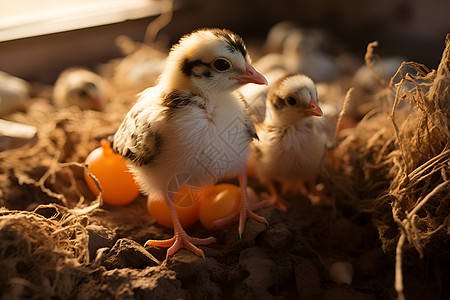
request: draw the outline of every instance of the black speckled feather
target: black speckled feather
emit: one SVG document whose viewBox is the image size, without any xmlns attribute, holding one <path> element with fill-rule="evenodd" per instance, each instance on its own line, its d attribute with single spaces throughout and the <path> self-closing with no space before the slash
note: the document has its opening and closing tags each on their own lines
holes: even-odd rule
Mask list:
<svg viewBox="0 0 450 300">
<path fill-rule="evenodd" d="M 113 150 L 132 163 L 137 166 L 150 165 L 155 165 L 158 158 L 161 153 L 164 143 L 164 139 L 161 133 L 153 131 L 150 124 L 133 129 L 135 130 L 130 134 L 128 131 L 127 125 L 129 116 L 128 115 L 117 131 L 112 142 Z"/>
<path fill-rule="evenodd" d="M 238 51 L 245 57 L 247 57 L 247 51 L 243 39 L 232 32 L 228 30 L 224 29 L 212 29 L 213 34 L 220 38 L 224 38 L 227 42 L 228 46 L 228 48 L 231 52 Z"/>
</svg>

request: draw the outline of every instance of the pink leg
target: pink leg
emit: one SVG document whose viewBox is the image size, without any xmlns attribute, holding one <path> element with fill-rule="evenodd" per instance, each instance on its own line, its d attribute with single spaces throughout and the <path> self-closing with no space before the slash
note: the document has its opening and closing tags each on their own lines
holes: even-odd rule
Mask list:
<svg viewBox="0 0 450 300">
<path fill-rule="evenodd" d="M 268 199 L 270 200 L 271 204 L 272 205 L 277 207 L 282 211 L 286 212 L 289 205 L 279 194 L 276 189 L 273 182 L 271 181 L 268 182 L 268 187 L 270 192 L 270 196 L 266 194 L 263 194 L 263 198 Z"/>
<path fill-rule="evenodd" d="M 239 180 L 242 193 L 242 198 L 240 204 L 240 211 L 228 217 L 221 219 L 217 220 L 212 224 L 212 228 L 221 228 L 229 225 L 235 223 L 239 218 L 239 226 L 238 231 L 240 238 L 244 231 L 246 219 L 249 217 L 254 219 L 262 223 L 269 224 L 265 218 L 256 214 L 251 210 L 256 210 L 270 205 L 270 201 L 262 201 L 256 204 L 252 205 L 248 205 L 247 192 L 247 175 L 245 169 L 239 176 Z"/>
<path fill-rule="evenodd" d="M 305 196 L 309 195 L 308 194 L 308 191 L 304 184 L 303 180 L 298 180 L 293 182 L 285 183 L 282 187 L 282 194 L 292 193 L 293 194 L 297 194 L 299 193 Z"/>
<path fill-rule="evenodd" d="M 174 228 L 174 237 L 164 240 L 148 240 L 145 245 L 160 247 L 169 247 L 166 258 L 172 255 L 180 249 L 184 248 L 189 250 L 195 254 L 204 258 L 204 254 L 202 250 L 196 247 L 194 244 L 201 245 L 207 245 L 216 241 L 214 237 L 204 238 L 197 238 L 191 237 L 186 233 L 179 220 L 175 207 L 173 200 L 168 196 L 166 196 L 166 203 L 169 209 L 173 224 Z"/>
</svg>

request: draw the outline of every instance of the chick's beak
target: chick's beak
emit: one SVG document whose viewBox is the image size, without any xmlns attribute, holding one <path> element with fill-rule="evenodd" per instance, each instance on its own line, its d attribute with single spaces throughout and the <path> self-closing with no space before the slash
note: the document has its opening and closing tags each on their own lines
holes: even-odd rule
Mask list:
<svg viewBox="0 0 450 300">
<path fill-rule="evenodd" d="M 307 115 L 316 116 L 322 116 L 323 114 L 323 113 L 317 102 L 314 98 L 311 98 L 309 105 L 309 107 L 305 109 L 304 110 Z"/>
<path fill-rule="evenodd" d="M 252 83 L 257 84 L 268 85 L 268 83 L 266 79 L 263 75 L 256 71 L 254 67 L 247 63 L 245 63 L 246 68 L 246 72 L 243 74 L 231 77 L 230 79 L 234 79 L 238 80 L 238 83 L 241 84 Z"/>
<path fill-rule="evenodd" d="M 99 96 L 94 97 L 92 100 L 92 108 L 96 110 L 103 111 L 106 105 L 106 101 L 103 97 L 99 95 Z"/>
</svg>

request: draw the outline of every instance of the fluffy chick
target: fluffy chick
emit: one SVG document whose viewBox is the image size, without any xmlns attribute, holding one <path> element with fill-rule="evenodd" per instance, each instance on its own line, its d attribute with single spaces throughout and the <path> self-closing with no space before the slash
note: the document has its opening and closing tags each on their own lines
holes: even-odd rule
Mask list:
<svg viewBox="0 0 450 300">
<path fill-rule="evenodd" d="M 138 101 L 131 109 L 114 135 L 113 148 L 128 161 L 143 192 L 151 197 L 162 197 L 166 202 L 170 212 L 174 227 L 174 237 L 167 240 L 148 240 L 145 245 L 168 247 L 167 256 L 174 254 L 179 248 L 185 248 L 203 257 L 203 251 L 193 244 L 204 245 L 214 242 L 214 238 L 201 239 L 190 237 L 181 226 L 173 200 L 173 188 L 171 181 L 181 175 L 192 178 L 192 184 L 209 184 L 225 176 L 239 175 L 242 193 L 238 234 L 242 234 L 247 216 L 266 223 L 265 219 L 252 212 L 247 203 L 247 186 L 246 163 L 249 143 L 256 137 L 255 130 L 246 111 L 245 101 L 234 91 L 245 83 L 267 84 L 267 80 L 250 65 L 250 59 L 243 41 L 239 36 L 229 30 L 211 29 L 202 29 L 186 35 L 172 48 L 169 54 L 166 67 L 161 76 L 157 85 L 142 92 Z M 216 221 L 217 225 L 222 225 L 231 219 Z"/>
<path fill-rule="evenodd" d="M 323 115 L 317 99 L 317 92 L 313 81 L 305 75 L 290 75 L 280 79 L 270 88 L 267 98 L 265 121 L 258 130 L 259 141 L 254 141 L 251 146 L 252 150 L 249 159 L 249 163 L 254 169 L 258 178 L 267 185 L 271 194 L 270 198 L 271 202 L 282 210 L 287 210 L 287 204 L 276 190 L 274 182 L 282 183 L 284 189 L 295 189 L 305 195 L 310 194 L 303 183 L 307 183 L 312 194 L 320 197 L 320 201 L 326 201 L 325 197 L 315 187 L 315 180 L 321 169 L 322 161 L 324 157 L 327 143 L 334 130 L 333 125 L 324 118 L 317 118 Z"/>
<path fill-rule="evenodd" d="M 100 76 L 86 69 L 79 67 L 73 67 L 62 72 L 55 83 L 53 91 L 53 102 L 55 106 L 60 108 L 75 105 L 83 109 L 89 109 L 102 110 L 105 108 L 106 104 L 104 81 Z"/>
<path fill-rule="evenodd" d="M 167 57 L 167 53 L 160 51 L 154 47 L 151 46 L 144 43 L 138 43 L 125 36 L 120 36 L 116 39 L 116 43 L 121 48 L 121 52 L 125 55 L 114 67 L 114 74 L 112 79 L 115 87 L 121 90 L 128 90 L 141 91 L 145 88 L 154 85 L 165 67 Z"/>
<path fill-rule="evenodd" d="M 287 20 L 274 24 L 270 29 L 265 40 L 263 48 L 266 53 L 282 53 L 283 49 L 283 45 L 286 39 L 289 35 L 291 31 L 299 28 L 299 26 L 296 22 Z"/>
</svg>

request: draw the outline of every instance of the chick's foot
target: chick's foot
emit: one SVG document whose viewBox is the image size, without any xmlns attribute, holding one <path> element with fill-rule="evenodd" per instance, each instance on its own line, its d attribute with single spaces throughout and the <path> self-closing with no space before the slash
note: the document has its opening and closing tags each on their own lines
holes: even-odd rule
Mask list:
<svg viewBox="0 0 450 300">
<path fill-rule="evenodd" d="M 176 253 L 179 249 L 183 248 L 187 249 L 195 254 L 204 258 L 204 252 L 194 245 L 207 245 L 216 241 L 214 237 L 203 238 L 199 238 L 191 237 L 184 231 L 177 233 L 172 238 L 164 240 L 148 240 L 145 244 L 145 246 L 165 247 L 169 247 L 167 252 L 166 259 Z"/>
</svg>

